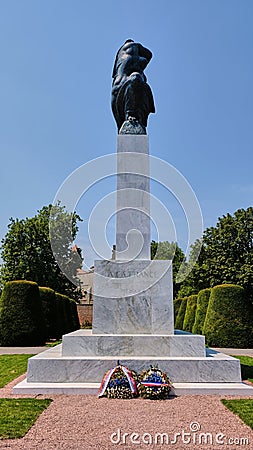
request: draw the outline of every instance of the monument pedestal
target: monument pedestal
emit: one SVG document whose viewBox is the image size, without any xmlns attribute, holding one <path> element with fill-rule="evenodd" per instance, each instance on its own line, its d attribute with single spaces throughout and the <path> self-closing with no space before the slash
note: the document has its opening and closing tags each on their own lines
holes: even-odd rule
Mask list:
<svg viewBox="0 0 253 450">
<path fill-rule="evenodd" d="M 131 335 L 140 334 L 161 335 L 174 334 L 173 307 L 172 276 L 172 261 L 141 260 L 140 259 L 131 261 L 95 261 L 94 266 L 94 294 L 93 317 L 92 333 L 97 334 L 114 334 Z"/>
<path fill-rule="evenodd" d="M 62 344 L 29 359 L 27 379 L 14 387 L 14 394 L 34 393 L 41 394 L 65 393 L 70 394 L 92 393 L 97 394 L 99 386 L 105 372 L 120 363 L 137 372 L 144 370 L 156 365 L 171 378 L 174 388 L 172 395 L 197 394 L 253 395 L 253 388 L 241 382 L 240 364 L 239 360 L 205 348 L 205 337 L 179 331 L 174 332 L 172 261 L 150 261 L 150 221 L 148 137 L 144 135 L 118 135 L 117 185 L 116 260 L 95 261 L 94 278 L 94 302 L 92 330 L 79 330 L 63 336 Z"/>
</svg>

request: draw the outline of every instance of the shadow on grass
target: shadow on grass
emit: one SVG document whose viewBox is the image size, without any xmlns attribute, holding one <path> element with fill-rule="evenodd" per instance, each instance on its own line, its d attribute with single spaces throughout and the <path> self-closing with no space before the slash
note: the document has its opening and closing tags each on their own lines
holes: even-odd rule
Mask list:
<svg viewBox="0 0 253 450">
<path fill-rule="evenodd" d="M 244 356 L 236 356 L 234 357 L 240 360 L 241 368 L 242 381 L 243 380 L 247 380 L 253 381 L 253 359 L 252 357 Z"/>
<path fill-rule="evenodd" d="M 250 367 L 250 366 L 243 364 L 241 364 L 241 370 L 242 378 L 243 380 L 250 379 L 252 380 L 253 378 L 253 366 Z"/>
</svg>

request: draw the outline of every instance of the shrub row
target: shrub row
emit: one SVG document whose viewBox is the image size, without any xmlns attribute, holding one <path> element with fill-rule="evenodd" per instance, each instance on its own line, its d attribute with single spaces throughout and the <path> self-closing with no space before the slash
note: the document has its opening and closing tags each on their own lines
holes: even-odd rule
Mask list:
<svg viewBox="0 0 253 450">
<path fill-rule="evenodd" d="M 79 329 L 80 326 L 78 317 L 77 308 L 75 301 L 62 294 L 56 293 L 50 288 L 43 287 L 39 287 L 40 295 L 42 303 L 42 308 L 46 321 L 46 333 L 47 339 L 60 338 L 62 335 L 73 331 Z"/>
<path fill-rule="evenodd" d="M 178 311 L 175 322 L 175 328 L 181 330 L 183 329 L 183 325 L 184 319 L 187 303 L 187 297 L 183 298 L 182 298 L 180 302 L 180 307 L 179 305 Z"/>
<path fill-rule="evenodd" d="M 204 289 L 199 292 L 197 299 L 196 313 L 195 317 L 194 324 L 192 328 L 192 332 L 196 334 L 201 334 L 203 333 L 203 329 L 206 316 L 207 309 L 209 302 L 209 298 L 211 293 L 211 289 Z"/>
<path fill-rule="evenodd" d="M 228 284 L 223 284 L 210 289 L 201 290 L 198 295 L 194 295 L 182 299 L 178 299 L 174 302 L 175 308 L 175 328 L 194 333 L 195 334 L 201 334 L 205 335 L 207 345 L 217 347 L 251 348 L 253 345 L 253 305 L 245 295 L 244 289 L 240 286 Z"/>
<path fill-rule="evenodd" d="M 64 334 L 79 329 L 79 323 L 76 304 L 74 301 L 63 295 L 56 293 L 50 288 L 39 287 L 35 282 L 22 280 L 20 281 L 9 281 L 4 287 L 0 301 L 0 346 L 29 346 L 42 345 L 48 340 L 53 338 L 58 339 Z"/>
<path fill-rule="evenodd" d="M 221 285 L 213 288 L 211 291 L 206 317 L 203 329 L 203 333 L 206 337 L 207 344 L 211 346 L 221 347 L 252 348 L 253 344 L 253 325 L 252 321 L 253 317 L 253 304 L 246 298 L 244 290 L 242 287 L 234 285 Z"/>
</svg>

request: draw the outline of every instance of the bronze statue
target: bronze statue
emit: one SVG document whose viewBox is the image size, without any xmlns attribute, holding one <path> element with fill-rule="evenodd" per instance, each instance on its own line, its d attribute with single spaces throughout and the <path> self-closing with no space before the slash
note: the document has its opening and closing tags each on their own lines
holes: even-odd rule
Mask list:
<svg viewBox="0 0 253 450">
<path fill-rule="evenodd" d="M 119 133 L 125 134 L 146 134 L 146 130 L 148 115 L 155 112 L 154 100 L 151 89 L 147 83 L 147 79 L 144 73 L 144 70 L 152 57 L 151 51 L 130 39 L 128 39 L 119 50 L 117 53 L 113 70 L 112 99 L 112 109 L 117 125 Z"/>
</svg>

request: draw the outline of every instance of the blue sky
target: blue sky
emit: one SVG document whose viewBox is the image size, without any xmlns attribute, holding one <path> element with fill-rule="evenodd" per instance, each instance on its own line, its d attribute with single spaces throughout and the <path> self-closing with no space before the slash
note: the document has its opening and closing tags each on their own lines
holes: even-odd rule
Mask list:
<svg viewBox="0 0 253 450">
<path fill-rule="evenodd" d="M 252 205 L 253 185 L 252 171 L 253 163 L 253 65 L 252 54 L 253 32 L 252 22 L 253 4 L 252 0 L 144 0 L 115 1 L 49 0 L 0 0 L 0 48 L 1 60 L 0 83 L 0 114 L 1 188 L 0 237 L 5 235 L 10 217 L 31 217 L 43 206 L 52 202 L 60 185 L 71 172 L 90 160 L 116 151 L 116 128 L 110 107 L 111 73 L 116 51 L 128 37 L 138 41 L 153 51 L 153 58 L 145 71 L 155 99 L 156 114 L 150 116 L 148 130 L 151 154 L 165 160 L 177 168 L 190 183 L 201 205 L 205 227 L 215 225 L 219 216 Z M 168 207 L 178 230 L 178 241 L 184 249 L 186 240 L 186 227 L 181 209 L 165 190 L 154 185 L 154 192 Z M 77 210 L 84 219 L 88 218 L 92 209 L 101 196 L 115 188 L 115 180 L 111 179 L 93 189 L 78 205 Z M 78 243 L 82 246 L 87 265 L 93 262 L 86 235 L 87 221 L 80 228 Z"/>
</svg>

